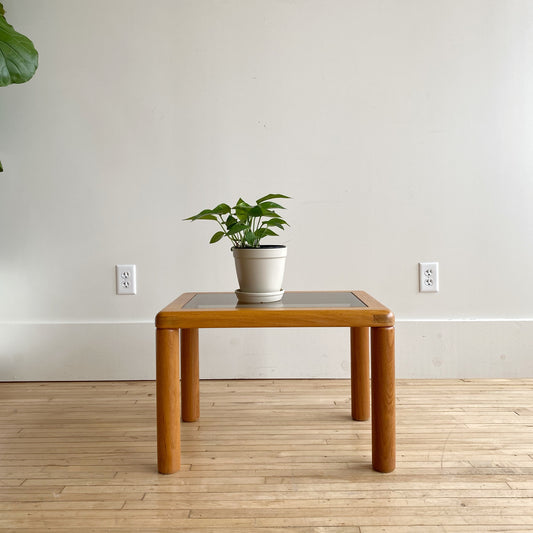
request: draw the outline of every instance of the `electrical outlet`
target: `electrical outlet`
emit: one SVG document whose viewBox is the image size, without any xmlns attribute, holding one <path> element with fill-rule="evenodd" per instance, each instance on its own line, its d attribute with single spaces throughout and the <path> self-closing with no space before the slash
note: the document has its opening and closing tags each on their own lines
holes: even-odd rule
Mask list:
<svg viewBox="0 0 533 533">
<path fill-rule="evenodd" d="M 425 262 L 423 263 L 419 263 L 419 292 L 439 292 L 439 281 L 438 262 Z"/>
<path fill-rule="evenodd" d="M 132 295 L 136 294 L 136 265 L 116 265 L 116 294 L 121 295 Z"/>
</svg>

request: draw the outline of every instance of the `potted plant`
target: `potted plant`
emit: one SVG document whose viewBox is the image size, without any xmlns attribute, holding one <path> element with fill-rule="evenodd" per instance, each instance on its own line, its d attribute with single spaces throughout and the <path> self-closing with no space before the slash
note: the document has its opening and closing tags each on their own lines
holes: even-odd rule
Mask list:
<svg viewBox="0 0 533 533">
<path fill-rule="evenodd" d="M 240 198 L 234 207 L 224 202 L 211 209 L 206 209 L 194 216 L 184 219 L 189 221 L 200 220 L 212 220 L 217 222 L 220 228 L 210 239 L 210 243 L 215 243 L 226 237 L 231 241 L 239 286 L 235 292 L 240 303 L 262 303 L 278 301 L 282 298 L 284 290 L 282 286 L 287 250 L 285 245 L 262 245 L 261 240 L 268 236 L 277 236 L 275 230 L 283 230 L 288 224 L 276 211 L 285 208 L 274 200 L 291 198 L 282 194 L 270 194 L 259 198 L 253 206 Z"/>
</svg>

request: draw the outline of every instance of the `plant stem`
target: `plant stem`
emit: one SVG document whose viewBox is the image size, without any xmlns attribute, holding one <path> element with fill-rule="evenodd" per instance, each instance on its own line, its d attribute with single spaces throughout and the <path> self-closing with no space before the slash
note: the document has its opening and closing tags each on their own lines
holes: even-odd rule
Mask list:
<svg viewBox="0 0 533 533">
<path fill-rule="evenodd" d="M 219 224 L 221 228 L 224 233 L 230 240 L 234 245 L 236 244 L 232 236 L 228 235 L 227 236 L 227 232 L 225 228 L 225 223 L 223 217 L 222 219 L 222 215 L 218 215 L 219 219 L 217 219 L 217 221 Z"/>
<path fill-rule="evenodd" d="M 255 219 L 255 224 L 252 231 L 255 233 L 260 226 L 260 224 L 262 217 L 260 216 Z M 259 246 L 259 239 L 255 239 L 253 244 L 255 248 L 256 247 Z"/>
</svg>

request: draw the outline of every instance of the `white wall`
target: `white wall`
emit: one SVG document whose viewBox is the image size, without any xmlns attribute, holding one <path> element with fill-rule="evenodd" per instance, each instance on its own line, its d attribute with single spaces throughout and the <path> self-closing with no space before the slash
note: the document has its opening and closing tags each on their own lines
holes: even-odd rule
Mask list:
<svg viewBox="0 0 533 533">
<path fill-rule="evenodd" d="M 397 365 L 399 377 L 533 376 L 533 69 L 533 2 L 526 0 L 381 0 L 238 0 L 158 1 L 4 0 L 8 21 L 33 39 L 40 53 L 40 69 L 30 83 L 0 89 L 0 156 L 5 170 L 0 179 L 0 380 L 154 378 L 153 317 L 159 309 L 185 290 L 234 290 L 236 283 L 228 244 L 207 245 L 212 229 L 208 223 L 184 223 L 181 219 L 216 203 L 281 191 L 294 197 L 286 214 L 291 226 L 280 241 L 289 245 L 285 289 L 364 289 L 391 307 L 398 318 Z M 309 331 L 293 330 L 206 331 L 202 338 L 202 373 L 203 377 L 348 376 L 347 332 L 326 329 Z M 417 293 L 417 262 L 440 261 L 441 291 L 437 294 Z M 138 295 L 115 296 L 114 264 L 135 263 L 138 271 Z"/>
</svg>

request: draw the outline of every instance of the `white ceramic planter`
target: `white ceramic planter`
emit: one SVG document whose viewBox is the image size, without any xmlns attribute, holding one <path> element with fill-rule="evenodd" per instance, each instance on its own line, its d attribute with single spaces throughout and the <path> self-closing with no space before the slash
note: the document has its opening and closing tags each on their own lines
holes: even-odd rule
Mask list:
<svg viewBox="0 0 533 533">
<path fill-rule="evenodd" d="M 266 245 L 258 248 L 232 248 L 240 290 L 236 291 L 239 302 L 248 303 L 263 303 L 281 300 L 284 292 L 282 288 L 287 252 L 286 246 L 280 245 Z"/>
</svg>

